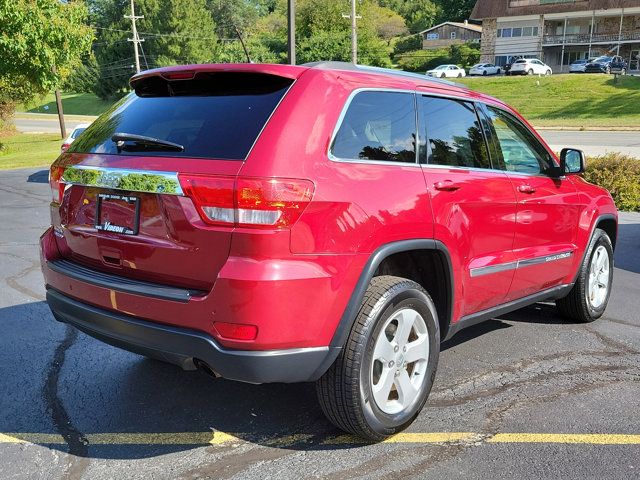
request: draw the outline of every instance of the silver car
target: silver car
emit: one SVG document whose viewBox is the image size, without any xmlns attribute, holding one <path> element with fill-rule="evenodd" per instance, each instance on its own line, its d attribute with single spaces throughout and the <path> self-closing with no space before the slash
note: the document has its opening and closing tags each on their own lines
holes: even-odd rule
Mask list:
<svg viewBox="0 0 640 480">
<path fill-rule="evenodd" d="M 570 64 L 569 72 L 572 73 L 584 73 L 587 63 L 588 63 L 593 60 L 591 59 L 580 59 L 575 61 Z"/>
</svg>

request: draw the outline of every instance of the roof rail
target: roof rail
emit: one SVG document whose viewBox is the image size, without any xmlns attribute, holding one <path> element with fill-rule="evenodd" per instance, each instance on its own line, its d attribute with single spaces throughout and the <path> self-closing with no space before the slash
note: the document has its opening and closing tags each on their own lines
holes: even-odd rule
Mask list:
<svg viewBox="0 0 640 480">
<path fill-rule="evenodd" d="M 436 83 L 449 86 L 454 86 L 467 89 L 468 87 L 465 85 L 450 81 L 432 77 L 426 75 L 387 68 L 378 67 L 354 64 L 349 62 L 331 61 L 319 61 L 306 63 L 302 65 L 310 68 L 332 70 L 338 70 L 357 71 L 365 73 L 371 73 L 385 75 L 397 76 L 417 80 Z"/>
</svg>

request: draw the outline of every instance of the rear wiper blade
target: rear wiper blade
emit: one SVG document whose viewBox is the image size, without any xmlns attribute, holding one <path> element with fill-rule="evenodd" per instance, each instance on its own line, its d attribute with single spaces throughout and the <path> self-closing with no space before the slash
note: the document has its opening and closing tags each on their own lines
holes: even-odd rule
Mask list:
<svg viewBox="0 0 640 480">
<path fill-rule="evenodd" d="M 134 151 L 138 149 L 152 149 L 176 151 L 184 151 L 184 146 L 179 144 L 156 138 L 140 135 L 125 133 L 114 133 L 110 139 L 117 144 L 118 150 L 126 149 L 127 150 Z M 126 145 L 126 142 L 133 142 L 135 145 Z"/>
</svg>

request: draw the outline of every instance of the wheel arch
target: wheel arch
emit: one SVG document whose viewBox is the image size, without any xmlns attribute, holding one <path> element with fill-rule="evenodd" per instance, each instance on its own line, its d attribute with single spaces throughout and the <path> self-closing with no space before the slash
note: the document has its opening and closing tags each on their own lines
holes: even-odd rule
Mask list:
<svg viewBox="0 0 640 480">
<path fill-rule="evenodd" d="M 369 258 L 353 291 L 330 344 L 333 347 L 343 347 L 349 334 L 366 291 L 371 280 L 377 274 L 385 274 L 380 268 L 385 266 L 385 261 L 401 254 L 412 254 L 426 251 L 438 256 L 440 263 L 440 272 L 444 277 L 443 293 L 438 300 L 434 299 L 438 313 L 441 331 L 441 338 L 445 338 L 452 317 L 454 300 L 454 276 L 449 251 L 442 242 L 432 239 L 413 239 L 386 244 L 378 248 Z M 429 292 L 428 284 L 423 286 Z M 423 284 L 415 278 L 411 278 L 416 281 Z"/>
</svg>

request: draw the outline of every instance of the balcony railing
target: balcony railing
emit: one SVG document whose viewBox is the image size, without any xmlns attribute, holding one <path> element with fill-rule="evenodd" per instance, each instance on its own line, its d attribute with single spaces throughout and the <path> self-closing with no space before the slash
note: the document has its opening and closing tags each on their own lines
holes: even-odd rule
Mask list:
<svg viewBox="0 0 640 480">
<path fill-rule="evenodd" d="M 544 35 L 543 40 L 543 45 L 572 44 L 607 43 L 616 43 L 619 41 L 640 41 L 640 32 L 624 32 L 620 35 L 617 33 L 609 33 L 593 34 L 592 36 L 589 34 L 567 34 L 566 36 L 560 35 Z"/>
</svg>

